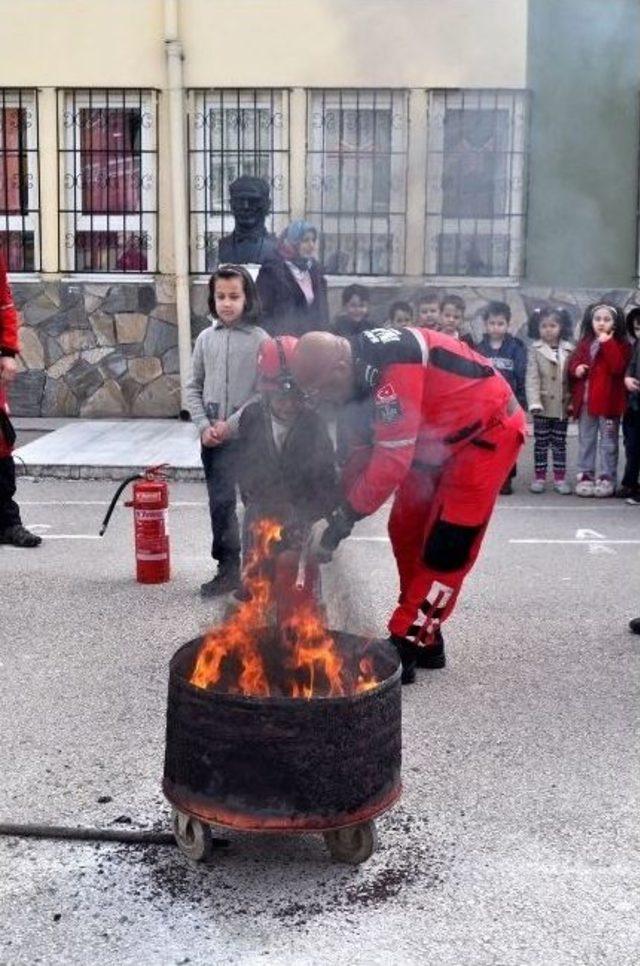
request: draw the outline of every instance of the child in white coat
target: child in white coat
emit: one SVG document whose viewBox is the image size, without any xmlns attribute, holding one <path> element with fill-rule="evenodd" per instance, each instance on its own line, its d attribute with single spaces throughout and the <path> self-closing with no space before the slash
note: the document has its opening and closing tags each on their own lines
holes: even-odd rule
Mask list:
<svg viewBox="0 0 640 966">
<path fill-rule="evenodd" d="M 559 494 L 568 495 L 573 491 L 566 479 L 566 442 L 570 397 L 568 383 L 567 361 L 574 347 L 569 340 L 572 330 L 571 318 L 565 309 L 545 308 L 534 312 L 529 322 L 529 334 L 534 340 L 529 351 L 526 375 L 526 394 L 529 411 L 533 415 L 534 431 L 534 478 L 530 486 L 531 493 L 541 493 L 545 491 L 549 449 L 551 450 L 554 476 L 554 490 Z"/>
</svg>

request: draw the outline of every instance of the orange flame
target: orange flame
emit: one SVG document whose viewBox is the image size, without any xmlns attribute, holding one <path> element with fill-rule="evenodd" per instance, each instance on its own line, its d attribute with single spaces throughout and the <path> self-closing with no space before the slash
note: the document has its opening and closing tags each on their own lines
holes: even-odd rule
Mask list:
<svg viewBox="0 0 640 966">
<path fill-rule="evenodd" d="M 242 666 L 238 679 L 238 689 L 240 693 L 268 697 L 270 691 L 261 655 L 259 651 L 256 630 L 264 626 L 266 613 L 271 603 L 272 593 L 271 583 L 261 571 L 260 565 L 270 557 L 274 545 L 281 538 L 282 526 L 275 521 L 265 519 L 257 522 L 254 527 L 255 545 L 249 557 L 245 571 L 245 582 L 251 596 L 241 604 L 228 621 L 208 634 L 199 653 L 190 682 L 201 688 L 213 687 L 221 678 L 224 660 L 233 655 Z"/>
<path fill-rule="evenodd" d="M 282 527 L 276 520 L 262 519 L 253 526 L 254 546 L 243 574 L 244 583 L 250 596 L 225 623 L 208 633 L 199 652 L 190 682 L 201 689 L 212 688 L 229 678 L 230 661 L 240 667 L 225 688 L 228 692 L 265 697 L 272 693 L 261 648 L 265 630 L 275 609 L 274 586 L 266 565 L 274 557 L 274 549 L 281 537 Z M 340 696 L 369 690 L 377 685 L 372 658 L 365 656 L 360 660 L 357 677 L 350 674 L 332 636 L 326 629 L 318 609 L 311 601 L 305 600 L 286 619 L 280 630 L 283 650 L 282 663 L 289 672 L 286 677 L 285 692 L 289 696 L 309 699 L 315 696 Z"/>
<path fill-rule="evenodd" d="M 292 654 L 289 664 L 297 672 L 303 671 L 308 679 L 307 683 L 294 682 L 294 696 L 313 697 L 317 672 L 324 676 L 329 685 L 328 696 L 343 696 L 345 691 L 342 675 L 344 661 L 336 649 L 334 639 L 323 626 L 319 615 L 308 603 L 290 617 L 283 628 L 285 635 L 292 647 Z"/>
</svg>

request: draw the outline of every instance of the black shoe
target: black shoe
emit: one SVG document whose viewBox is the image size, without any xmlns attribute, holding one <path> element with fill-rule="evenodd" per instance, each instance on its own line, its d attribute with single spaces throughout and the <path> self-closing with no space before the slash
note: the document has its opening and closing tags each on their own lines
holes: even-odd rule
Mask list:
<svg viewBox="0 0 640 966">
<path fill-rule="evenodd" d="M 416 658 L 417 646 L 406 638 L 391 634 L 388 639 L 390 643 L 394 645 L 398 652 L 402 663 L 402 670 L 401 681 L 402 685 L 408 685 L 414 683 L 416 678 Z"/>
<path fill-rule="evenodd" d="M 640 618 L 634 618 L 629 623 L 629 629 L 635 634 L 640 634 Z"/>
<path fill-rule="evenodd" d="M 615 497 L 622 499 L 637 498 L 638 494 L 638 487 L 629 486 L 624 484 L 618 486 L 615 492 Z"/>
<path fill-rule="evenodd" d="M 445 667 L 446 661 L 442 633 L 438 630 L 435 635 L 434 644 L 426 646 L 418 646 L 416 663 L 418 668 L 427 669 L 440 669 Z"/>
<path fill-rule="evenodd" d="M 0 544 L 6 544 L 24 548 L 32 548 L 38 546 L 42 543 L 42 537 L 33 533 L 28 530 L 21 524 L 16 524 L 0 532 Z"/>
<path fill-rule="evenodd" d="M 499 493 L 502 495 L 513 495 L 513 488 L 512 483 L 509 478 L 501 487 Z"/>
<path fill-rule="evenodd" d="M 220 566 L 219 570 L 215 577 L 209 581 L 202 584 L 200 588 L 200 595 L 204 598 L 220 596 L 236 591 L 241 585 L 241 578 L 239 566 Z"/>
</svg>

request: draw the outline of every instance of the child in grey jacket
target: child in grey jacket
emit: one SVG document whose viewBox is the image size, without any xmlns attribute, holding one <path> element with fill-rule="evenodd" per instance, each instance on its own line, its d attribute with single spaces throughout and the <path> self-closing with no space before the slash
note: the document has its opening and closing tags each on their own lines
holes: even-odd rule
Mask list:
<svg viewBox="0 0 640 966">
<path fill-rule="evenodd" d="M 551 449 L 554 475 L 554 490 L 565 496 L 571 494 L 571 487 L 566 479 L 566 448 L 568 417 L 570 397 L 568 382 L 567 362 L 574 346 L 568 339 L 571 333 L 571 318 L 565 309 L 544 308 L 535 311 L 529 321 L 529 333 L 533 340 L 528 357 L 526 376 L 526 395 L 529 411 L 533 415 L 534 433 L 534 478 L 530 486 L 531 493 L 541 493 L 545 491 L 549 448 Z"/>
<path fill-rule="evenodd" d="M 218 566 L 216 575 L 201 586 L 201 596 L 210 597 L 231 592 L 240 586 L 240 536 L 236 508 L 236 490 L 238 479 L 239 441 L 235 438 L 242 409 L 255 395 L 256 389 L 258 349 L 268 336 L 257 324 L 259 304 L 254 283 L 248 271 L 242 266 L 228 264 L 215 271 L 209 282 L 209 306 L 213 323 L 198 336 L 193 351 L 191 374 L 186 389 L 186 398 L 192 420 L 200 435 L 201 453 L 208 493 L 213 542 L 211 553 Z"/>
</svg>

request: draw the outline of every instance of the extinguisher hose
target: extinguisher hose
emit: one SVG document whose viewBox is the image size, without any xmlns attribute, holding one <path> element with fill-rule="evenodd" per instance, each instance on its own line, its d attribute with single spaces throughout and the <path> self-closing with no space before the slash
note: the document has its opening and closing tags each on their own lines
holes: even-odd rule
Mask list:
<svg viewBox="0 0 640 966">
<path fill-rule="evenodd" d="M 99 536 L 102 537 L 106 531 L 109 522 L 118 500 L 121 494 L 127 485 L 136 480 L 143 478 L 144 474 L 140 473 L 132 475 L 123 480 L 116 490 L 114 495 L 111 501 L 99 531 Z"/>
</svg>

